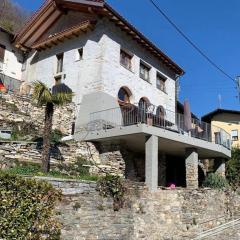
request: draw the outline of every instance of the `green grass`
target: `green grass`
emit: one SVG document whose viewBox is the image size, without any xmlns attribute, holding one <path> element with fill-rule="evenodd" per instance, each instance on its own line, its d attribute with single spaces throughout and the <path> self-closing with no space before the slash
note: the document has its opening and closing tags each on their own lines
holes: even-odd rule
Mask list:
<svg viewBox="0 0 240 240">
<path fill-rule="evenodd" d="M 28 165 L 19 166 L 21 165 L 5 170 L 1 170 L 1 171 L 6 173 L 18 175 L 33 176 L 53 177 L 56 178 L 66 179 L 85 180 L 92 181 L 96 181 L 100 178 L 97 176 L 87 175 L 79 175 L 75 176 L 69 175 L 64 174 L 58 171 L 55 171 L 53 170 L 46 174 L 41 171 L 41 167 L 39 165 L 35 164 L 26 164 Z"/>
</svg>

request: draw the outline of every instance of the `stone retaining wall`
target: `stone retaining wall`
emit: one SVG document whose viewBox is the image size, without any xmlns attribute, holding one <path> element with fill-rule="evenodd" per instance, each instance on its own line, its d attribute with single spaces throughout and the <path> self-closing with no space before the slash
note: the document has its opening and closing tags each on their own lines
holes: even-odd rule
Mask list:
<svg viewBox="0 0 240 240">
<path fill-rule="evenodd" d="M 120 145 L 112 144 L 95 144 L 88 142 L 79 142 L 71 141 L 71 142 L 60 144 L 56 146 L 52 146 L 51 151 L 51 164 L 56 165 L 60 164 L 65 164 L 67 165 L 76 162 L 78 158 L 82 158 L 89 162 L 90 172 L 93 174 L 100 174 L 100 175 L 108 173 L 123 176 L 125 175 L 125 162 L 128 155 L 126 150 L 121 149 Z M 41 163 L 41 146 L 39 146 L 39 143 L 33 142 L 16 142 L 0 141 L 0 169 L 11 167 L 15 165 L 16 161 L 21 162 L 37 163 Z"/>
<path fill-rule="evenodd" d="M 2 129 L 6 128 L 10 129 L 14 126 L 18 126 L 19 128 L 28 127 L 30 131 L 29 135 L 33 137 L 36 132 L 39 134 L 43 130 L 44 112 L 44 108 L 40 108 L 33 104 L 30 98 L 13 94 L 1 94 L 0 101 L 0 128 Z M 62 133 L 67 135 L 71 134 L 72 129 L 72 125 L 74 121 L 75 117 L 75 104 L 69 104 L 59 107 L 55 108 L 53 120 L 53 129 L 59 129 Z"/>
<path fill-rule="evenodd" d="M 149 193 L 144 186 L 130 183 L 127 184 L 128 193 L 127 194 L 124 208 L 115 213 L 112 206 L 112 199 L 101 198 L 95 189 L 96 184 L 92 182 L 75 181 L 62 181 L 52 180 L 51 182 L 57 187 L 61 188 L 64 195 L 63 200 L 57 208 L 57 217 L 63 224 L 62 235 L 62 239 L 89 240 L 101 239 L 104 240 L 129 240 L 143 239 L 150 240 L 176 240 L 191 239 L 199 233 L 203 231 L 219 225 L 229 220 L 234 215 L 238 215 L 240 210 L 240 196 L 233 193 L 207 189 L 193 190 L 180 189 L 172 190 L 163 190 L 159 189 L 156 193 Z"/>
</svg>

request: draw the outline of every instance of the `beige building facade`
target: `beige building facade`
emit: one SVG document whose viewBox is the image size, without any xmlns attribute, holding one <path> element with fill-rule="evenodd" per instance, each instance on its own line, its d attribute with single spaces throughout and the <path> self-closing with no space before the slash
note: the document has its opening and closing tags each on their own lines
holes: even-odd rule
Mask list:
<svg viewBox="0 0 240 240">
<path fill-rule="evenodd" d="M 214 111 L 209 113 L 202 117 L 203 121 L 211 123 L 214 127 L 223 129 L 224 130 L 231 135 L 232 147 L 236 147 L 240 148 L 240 111 L 232 110 L 220 109 L 218 109 Z"/>
</svg>

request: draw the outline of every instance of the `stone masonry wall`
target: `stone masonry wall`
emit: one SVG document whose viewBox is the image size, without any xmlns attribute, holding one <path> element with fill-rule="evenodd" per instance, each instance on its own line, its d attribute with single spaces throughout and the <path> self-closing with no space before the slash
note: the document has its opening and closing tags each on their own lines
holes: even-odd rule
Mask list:
<svg viewBox="0 0 240 240">
<path fill-rule="evenodd" d="M 128 155 L 126 150 L 122 148 L 117 144 L 105 144 L 97 145 L 92 143 L 71 141 L 65 144 L 62 144 L 54 148 L 51 155 L 51 163 L 57 163 L 61 160 L 68 164 L 74 162 L 79 156 L 93 163 L 93 165 L 90 170 L 92 173 L 103 174 L 107 173 L 116 174 L 123 176 L 125 173 L 125 163 L 124 159 Z M 44 112 L 44 108 L 39 108 L 33 104 L 30 98 L 13 94 L 3 94 L 0 98 L 0 130 L 7 130 L 17 128 L 21 131 L 25 131 L 24 140 L 30 140 L 37 136 L 41 136 L 43 128 Z M 37 144 L 33 142 L 12 142 L 2 141 L 0 144 L 0 159 L 2 167 L 6 167 L 16 160 L 20 161 L 39 162 L 41 161 L 41 150 Z M 55 109 L 53 123 L 53 129 L 58 129 L 65 135 L 70 135 L 72 130 L 72 124 L 75 119 L 75 113 L 76 109 L 74 103 Z"/>
<path fill-rule="evenodd" d="M 51 156 L 50 160 L 52 165 L 56 166 L 61 163 L 68 165 L 68 164 L 76 162 L 78 158 L 82 158 L 88 161 L 90 169 L 90 173 L 100 175 L 106 174 L 107 173 L 112 174 L 116 174 L 121 176 L 125 176 L 125 161 L 120 149 L 121 149 L 119 145 L 98 145 L 88 142 L 78 142 L 72 141 L 67 143 L 61 144 L 51 148 Z M 2 141 L 0 144 L 0 169 L 11 167 L 15 165 L 16 161 L 21 162 L 37 163 L 41 163 L 41 149 L 38 143 L 34 142 L 12 142 Z"/>
<path fill-rule="evenodd" d="M 31 136 L 35 133 L 41 133 L 43 128 L 44 114 L 44 108 L 40 108 L 32 103 L 31 98 L 20 96 L 13 94 L 2 94 L 0 98 L 0 129 L 12 128 L 14 126 L 19 126 L 19 128 L 24 127 L 28 129 Z M 54 116 L 53 121 L 53 129 L 59 129 L 62 133 L 67 135 L 71 134 L 72 128 L 72 124 L 75 118 L 75 108 L 74 104 L 68 104 L 68 105 L 55 108 Z"/>
<path fill-rule="evenodd" d="M 67 240 L 93 240 L 97 239 L 108 240 L 134 240 L 138 239 L 155 240 L 178 240 L 191 239 L 203 231 L 219 225 L 227 221 L 238 214 L 240 210 L 240 196 L 231 192 L 225 192 L 207 189 L 195 190 L 178 189 L 174 190 L 159 190 L 155 193 L 149 193 L 143 186 L 130 183 L 127 184 L 128 193 L 127 194 L 124 208 L 117 212 L 114 212 L 111 199 L 102 198 L 96 190 L 96 184 L 92 182 L 83 182 L 59 181 L 53 180 L 52 183 L 57 187 L 61 188 L 64 194 L 63 201 L 58 205 L 56 218 L 61 221 L 63 225 L 62 232 L 62 239 Z M 235 235 L 239 232 L 234 228 L 230 234 L 228 231 L 226 236 Z"/>
</svg>

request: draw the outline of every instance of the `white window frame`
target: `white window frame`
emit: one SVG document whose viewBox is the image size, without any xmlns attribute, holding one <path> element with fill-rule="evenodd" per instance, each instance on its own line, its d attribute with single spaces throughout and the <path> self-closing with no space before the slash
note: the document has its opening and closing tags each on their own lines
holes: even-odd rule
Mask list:
<svg viewBox="0 0 240 240">
<path fill-rule="evenodd" d="M 232 141 L 238 141 L 239 140 L 239 136 L 238 129 L 235 129 L 231 130 L 231 137 Z M 236 134 L 233 134 L 234 133 Z"/>
<path fill-rule="evenodd" d="M 139 77 L 145 81 L 149 82 L 150 84 L 150 78 L 151 66 L 150 66 L 141 60 L 140 62 L 139 69 Z M 148 72 L 148 76 L 146 77 L 147 76 L 143 76 L 143 74 L 141 72 L 141 66 L 144 66 L 145 69 L 148 69 L 147 74 Z"/>
</svg>

